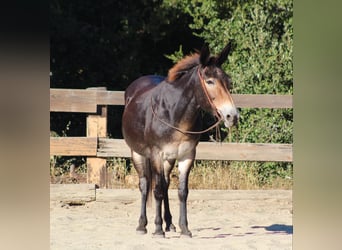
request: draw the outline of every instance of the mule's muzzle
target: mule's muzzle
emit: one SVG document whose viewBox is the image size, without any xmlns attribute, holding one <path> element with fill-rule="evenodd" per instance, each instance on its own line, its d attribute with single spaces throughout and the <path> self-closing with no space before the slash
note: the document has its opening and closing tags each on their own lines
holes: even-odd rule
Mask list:
<svg viewBox="0 0 342 250">
<path fill-rule="evenodd" d="M 224 114 L 225 113 L 220 112 L 224 122 L 225 127 L 229 128 L 238 124 L 239 117 L 239 113 L 238 113 L 237 109 L 233 108 L 235 109 L 230 109 L 229 111 Z"/>
</svg>

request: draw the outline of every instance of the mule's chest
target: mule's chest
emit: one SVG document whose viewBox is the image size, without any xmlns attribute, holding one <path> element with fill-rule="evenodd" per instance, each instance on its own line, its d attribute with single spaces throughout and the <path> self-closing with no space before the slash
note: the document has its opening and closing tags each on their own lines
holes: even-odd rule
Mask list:
<svg viewBox="0 0 342 250">
<path fill-rule="evenodd" d="M 184 158 L 185 157 L 194 157 L 196 145 L 197 145 L 197 142 L 193 141 L 183 141 L 185 142 L 176 143 L 172 143 L 166 144 L 161 147 L 160 153 L 163 160 L 180 159 Z"/>
</svg>

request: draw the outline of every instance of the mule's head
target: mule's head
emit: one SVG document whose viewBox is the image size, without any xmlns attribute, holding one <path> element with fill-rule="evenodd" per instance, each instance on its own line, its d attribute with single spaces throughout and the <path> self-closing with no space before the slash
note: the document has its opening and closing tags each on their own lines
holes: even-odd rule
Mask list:
<svg viewBox="0 0 342 250">
<path fill-rule="evenodd" d="M 222 63 L 226 60 L 230 51 L 231 47 L 231 42 L 216 56 L 210 56 L 208 45 L 204 45 L 200 53 L 200 64 L 198 68 L 198 74 L 202 85 L 205 98 L 207 102 L 205 109 L 208 109 L 215 114 L 219 114 L 225 125 L 228 128 L 237 124 L 239 116 L 239 114 L 235 106 L 229 90 L 231 89 L 231 79 L 221 68 Z"/>
</svg>

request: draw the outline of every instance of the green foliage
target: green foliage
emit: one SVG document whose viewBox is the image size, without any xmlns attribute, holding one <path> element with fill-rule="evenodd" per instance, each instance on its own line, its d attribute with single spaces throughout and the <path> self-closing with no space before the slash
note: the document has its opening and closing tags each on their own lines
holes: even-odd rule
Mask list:
<svg viewBox="0 0 342 250">
<path fill-rule="evenodd" d="M 229 57 L 229 63 L 222 67 L 231 75 L 234 82 L 234 93 L 263 94 L 292 94 L 293 90 L 293 71 L 292 67 L 293 33 L 292 20 L 293 8 L 291 0 L 241 1 L 211 1 L 187 0 L 181 1 L 165 0 L 163 4 L 172 5 L 180 11 L 187 13 L 192 16 L 193 22 L 189 25 L 195 35 L 201 37 L 207 42 L 214 52 L 218 52 L 226 45 L 228 41 L 232 40 L 236 45 L 232 53 Z"/>
<path fill-rule="evenodd" d="M 293 114 L 293 109 L 261 109 L 245 108 L 240 111 L 240 115 L 238 131 L 233 130 L 231 135 L 232 141 L 256 143 L 292 143 L 293 139 L 293 122 L 292 118 Z M 223 127 L 222 130 L 227 131 Z"/>
<path fill-rule="evenodd" d="M 178 61 L 184 57 L 184 54 L 182 49 L 182 45 L 180 45 L 179 48 L 179 50 L 175 52 L 174 53 L 169 55 L 165 55 L 165 57 L 169 59 L 174 63 L 178 62 Z"/>
</svg>

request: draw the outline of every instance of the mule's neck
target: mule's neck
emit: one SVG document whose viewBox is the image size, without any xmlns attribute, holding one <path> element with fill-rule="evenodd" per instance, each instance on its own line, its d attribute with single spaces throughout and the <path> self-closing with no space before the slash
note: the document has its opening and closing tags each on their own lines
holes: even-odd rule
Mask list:
<svg viewBox="0 0 342 250">
<path fill-rule="evenodd" d="M 162 95 L 160 100 L 161 108 L 165 108 L 167 114 L 164 118 L 171 124 L 180 128 L 184 130 L 189 130 L 193 131 L 200 130 L 201 126 L 201 119 L 199 119 L 200 109 L 201 107 L 198 101 L 199 94 L 196 92 L 201 90 L 198 77 L 196 68 L 176 81 L 171 83 L 167 83 L 163 86 L 165 89 L 161 91 Z"/>
</svg>

